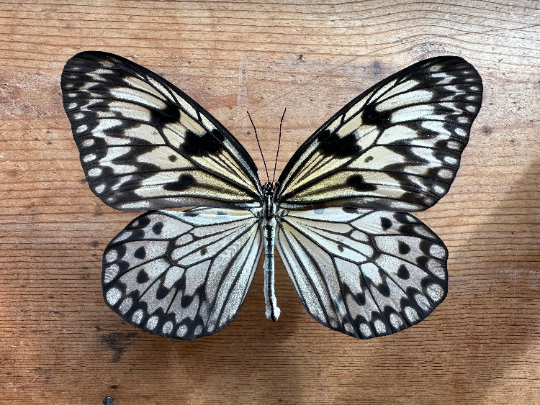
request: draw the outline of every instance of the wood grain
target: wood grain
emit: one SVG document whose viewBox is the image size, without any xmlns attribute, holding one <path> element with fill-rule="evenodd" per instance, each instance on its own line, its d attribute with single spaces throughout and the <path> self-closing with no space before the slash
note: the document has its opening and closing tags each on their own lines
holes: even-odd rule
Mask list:
<svg viewBox="0 0 540 405">
<path fill-rule="evenodd" d="M 540 7 L 537 1 L 497 0 L 436 2 L 403 0 L 331 1 L 79 1 L 0 1 L 0 404 L 99 404 L 110 394 L 117 404 L 540 404 L 540 151 L 539 132 L 540 90 Z M 261 268 L 237 319 L 218 334 L 188 343 L 149 335 L 125 323 L 103 304 L 100 280 L 102 251 L 110 239 L 135 216 L 107 208 L 87 187 L 61 100 L 59 81 L 64 62 L 76 52 L 93 49 L 118 53 L 148 67 L 187 92 L 233 132 L 263 168 L 245 110 L 249 110 L 258 128 L 266 158 L 273 163 L 281 114 L 287 106 L 279 171 L 306 137 L 349 100 L 389 74 L 422 59 L 443 54 L 458 54 L 474 64 L 484 78 L 485 98 L 451 192 L 434 207 L 418 216 L 440 235 L 449 248 L 450 293 L 444 303 L 421 324 L 393 336 L 361 342 L 321 327 L 303 309 L 279 260 L 276 293 L 283 315 L 276 324 L 265 319 Z"/>
</svg>

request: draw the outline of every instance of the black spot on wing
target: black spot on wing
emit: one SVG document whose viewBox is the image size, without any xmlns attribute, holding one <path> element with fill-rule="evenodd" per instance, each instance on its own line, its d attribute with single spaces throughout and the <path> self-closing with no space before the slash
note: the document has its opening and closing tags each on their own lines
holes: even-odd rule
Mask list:
<svg viewBox="0 0 540 405">
<path fill-rule="evenodd" d="M 392 110 L 376 111 L 377 103 L 368 103 L 362 112 L 362 123 L 365 125 L 371 125 L 376 126 L 380 129 L 383 129 L 390 125 L 391 119 Z"/>
<path fill-rule="evenodd" d="M 403 212 L 395 212 L 393 216 L 395 220 L 402 224 L 418 223 L 416 222 L 418 222 L 414 217 Z"/>
<path fill-rule="evenodd" d="M 151 109 L 152 113 L 152 122 L 156 128 L 161 129 L 165 125 L 171 123 L 175 123 L 180 121 L 180 112 L 177 106 L 169 102 L 165 102 L 165 108 L 161 108 L 158 110 Z"/>
<path fill-rule="evenodd" d="M 187 189 L 195 185 L 196 184 L 196 180 L 195 179 L 192 175 L 188 174 L 181 174 L 179 177 L 177 182 L 175 183 L 166 184 L 164 187 L 165 190 L 172 191 L 182 191 Z"/>
<path fill-rule="evenodd" d="M 406 243 L 401 241 L 399 241 L 398 246 L 399 253 L 403 255 L 408 254 L 411 250 L 410 246 Z"/>
<path fill-rule="evenodd" d="M 429 241 L 425 240 L 422 240 L 420 243 L 420 250 L 427 256 L 431 255 L 430 254 L 430 251 L 433 245 L 434 244 Z"/>
<path fill-rule="evenodd" d="M 418 258 L 417 256 L 416 262 L 419 267 L 423 269 L 425 269 L 427 268 L 427 264 L 429 260 L 429 258 L 425 256 L 419 256 Z"/>
<path fill-rule="evenodd" d="M 196 295 L 195 293 L 193 296 L 186 295 L 182 296 L 181 300 L 181 304 L 182 308 L 186 308 L 191 304 L 194 299 Z"/>
<path fill-rule="evenodd" d="M 146 251 L 144 247 L 140 246 L 134 253 L 134 257 L 141 260 L 145 259 L 146 255 Z"/>
<path fill-rule="evenodd" d="M 129 241 L 139 241 L 145 237 L 145 231 L 137 226 L 132 230 L 130 235 L 123 240 L 124 242 Z M 125 229 L 129 229 L 129 226 L 128 228 Z"/>
<path fill-rule="evenodd" d="M 404 264 L 402 264 L 399 268 L 397 274 L 398 277 L 404 280 L 405 280 L 409 279 L 410 275 L 410 274 L 408 270 Z"/>
<path fill-rule="evenodd" d="M 369 183 L 366 183 L 362 175 L 358 174 L 357 174 L 350 176 L 347 180 L 346 185 L 353 188 L 354 190 L 362 192 L 373 191 L 377 190 L 377 186 Z"/>
<path fill-rule="evenodd" d="M 383 296 L 388 297 L 390 296 L 390 290 L 388 285 L 385 282 L 378 286 L 377 285 L 377 289 Z"/>
<path fill-rule="evenodd" d="M 142 270 L 140 270 L 137 275 L 136 280 L 139 284 L 143 284 L 147 282 L 149 279 L 148 275 L 145 271 L 144 269 Z"/>
<path fill-rule="evenodd" d="M 392 227 L 392 221 L 389 219 L 385 217 L 381 217 L 381 226 L 383 230 L 386 230 Z"/>
<path fill-rule="evenodd" d="M 153 232 L 157 235 L 161 234 L 163 226 L 163 224 L 162 222 L 158 222 L 152 227 Z"/>
<path fill-rule="evenodd" d="M 399 228 L 399 233 L 406 236 L 416 236 L 418 235 L 415 229 L 414 225 L 410 224 L 405 224 L 407 225 L 401 225 Z"/>
<path fill-rule="evenodd" d="M 354 132 L 342 137 L 335 133 L 329 134 L 329 131 L 325 131 L 320 135 L 320 139 L 324 139 L 324 142 L 319 147 L 319 151 L 326 155 L 333 156 L 339 158 L 350 157 L 358 155 L 361 151 L 361 149 L 357 142 L 357 138 Z"/>
<path fill-rule="evenodd" d="M 355 295 L 355 299 L 361 307 L 365 305 L 367 301 L 366 298 L 366 294 L 363 292 L 362 292 Z"/>
<path fill-rule="evenodd" d="M 193 156 L 203 156 L 211 154 L 217 154 L 223 147 L 224 136 L 216 130 L 199 135 L 189 130 L 187 130 L 185 134 L 185 139 L 180 148 L 183 153 Z"/>
<path fill-rule="evenodd" d="M 170 290 L 162 285 L 160 285 L 156 292 L 156 297 L 158 300 L 162 300 L 163 299 L 167 296 L 170 291 Z"/>
</svg>

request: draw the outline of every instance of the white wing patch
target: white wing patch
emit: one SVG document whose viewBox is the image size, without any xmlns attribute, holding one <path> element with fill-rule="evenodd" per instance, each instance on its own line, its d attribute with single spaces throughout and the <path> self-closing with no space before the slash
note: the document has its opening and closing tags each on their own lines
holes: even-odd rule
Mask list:
<svg viewBox="0 0 540 405">
<path fill-rule="evenodd" d="M 410 214 L 349 208 L 328 208 L 314 210 L 281 212 L 277 248 L 303 305 L 316 320 L 327 327 L 355 337 L 365 339 L 397 332 L 417 323 L 428 315 L 445 298 L 447 289 L 447 274 L 446 269 L 447 251 L 442 241 L 426 226 Z"/>
<path fill-rule="evenodd" d="M 181 339 L 192 339 L 217 332 L 235 317 L 248 291 L 261 253 L 261 238 L 256 217 L 249 211 L 205 209 L 180 212 L 159 211 L 141 215 L 114 238 L 106 249 L 103 258 L 103 290 L 106 303 L 125 320 L 151 333 Z"/>
</svg>

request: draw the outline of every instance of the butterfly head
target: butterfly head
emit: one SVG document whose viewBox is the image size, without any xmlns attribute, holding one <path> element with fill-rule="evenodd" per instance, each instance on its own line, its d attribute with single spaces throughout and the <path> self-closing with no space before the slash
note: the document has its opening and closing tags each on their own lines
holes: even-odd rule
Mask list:
<svg viewBox="0 0 540 405">
<path fill-rule="evenodd" d="M 270 197 L 274 202 L 277 198 L 277 196 L 279 192 L 280 187 L 280 183 L 278 182 L 266 182 L 262 187 L 263 196 L 263 200 L 265 201 Z"/>
<path fill-rule="evenodd" d="M 269 195 L 273 195 L 275 193 L 276 185 L 275 183 L 270 182 L 266 182 L 262 187 L 263 195 L 265 196 Z"/>
</svg>

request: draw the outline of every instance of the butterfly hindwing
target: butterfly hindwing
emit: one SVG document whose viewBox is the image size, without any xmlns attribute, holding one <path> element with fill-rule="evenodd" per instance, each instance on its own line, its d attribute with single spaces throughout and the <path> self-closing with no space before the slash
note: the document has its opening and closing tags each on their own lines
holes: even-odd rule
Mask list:
<svg viewBox="0 0 540 405">
<path fill-rule="evenodd" d="M 163 336 L 184 339 L 192 339 L 215 333 L 229 323 L 236 315 L 249 289 L 262 250 L 261 235 L 256 217 L 249 211 L 202 208 L 183 212 L 173 211 L 157 211 L 140 215 L 111 241 L 104 252 L 102 281 L 104 297 L 107 304 L 126 321 L 148 332 Z"/>
<path fill-rule="evenodd" d="M 164 79 L 145 68 L 119 56 L 102 52 L 89 51 L 77 54 L 66 63 L 61 79 L 64 107 L 71 124 L 75 140 L 79 148 L 82 165 L 91 190 L 108 205 L 119 210 L 146 210 L 192 206 L 214 206 L 247 207 L 260 205 L 261 189 L 254 162 L 238 141 L 215 119 L 188 96 Z"/>
<path fill-rule="evenodd" d="M 279 179 L 281 189 L 277 199 L 282 207 L 294 209 L 313 206 L 351 206 L 399 211 L 419 211 L 434 205 L 448 190 L 458 170 L 461 153 L 466 145 L 472 123 L 480 107 L 482 96 L 482 84 L 480 76 L 473 66 L 461 58 L 452 56 L 443 56 L 419 62 L 385 79 L 353 100 L 331 118 L 302 145 L 285 168 Z"/>
<path fill-rule="evenodd" d="M 442 241 L 423 223 L 408 213 L 349 208 L 326 208 L 313 210 L 284 212 L 280 220 L 276 246 L 301 301 L 306 310 L 321 324 L 351 336 L 364 339 L 395 333 L 419 322 L 432 312 L 445 298 L 447 291 L 447 275 L 446 264 L 448 253 Z"/>
</svg>

